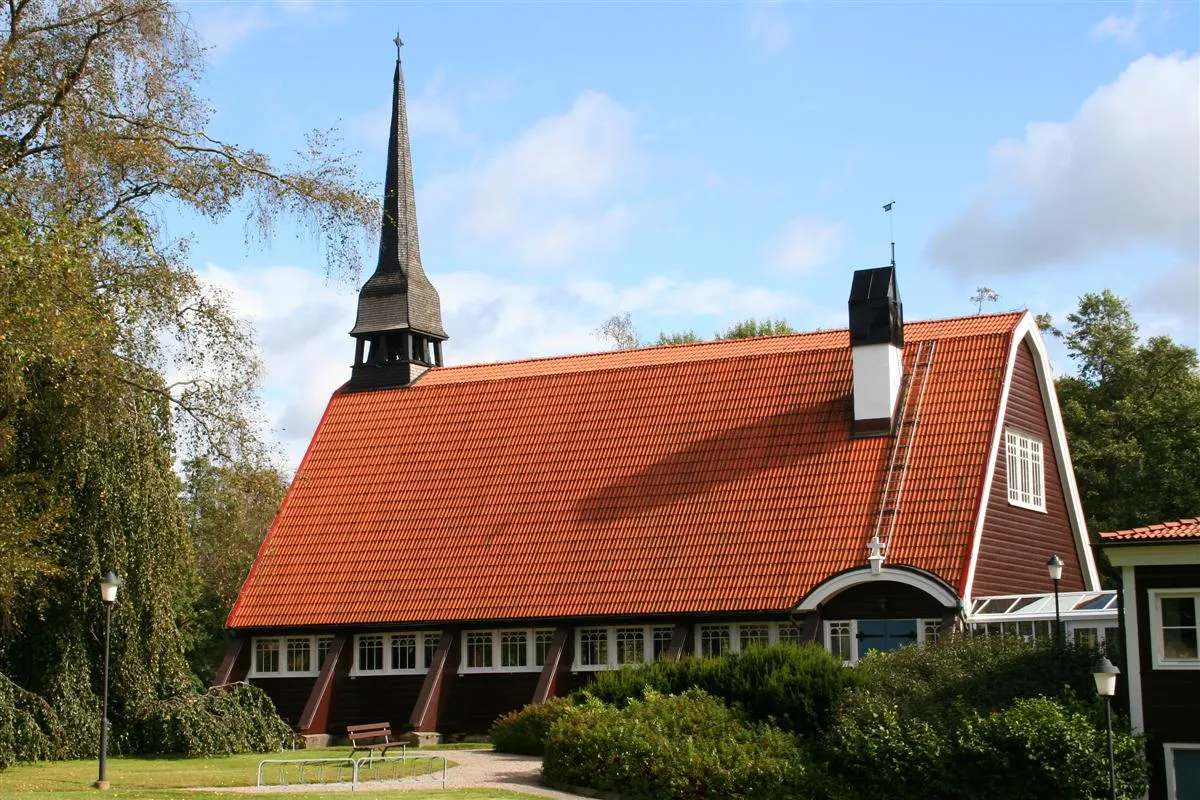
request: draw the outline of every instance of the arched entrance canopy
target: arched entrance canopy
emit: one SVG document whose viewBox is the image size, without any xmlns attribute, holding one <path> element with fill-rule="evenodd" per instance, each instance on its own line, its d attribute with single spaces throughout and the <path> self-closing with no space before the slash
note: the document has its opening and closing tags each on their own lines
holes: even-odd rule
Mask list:
<svg viewBox="0 0 1200 800">
<path fill-rule="evenodd" d="M 923 570 L 906 566 L 882 567 L 879 573 L 874 573 L 868 566 L 854 568 L 837 573 L 816 586 L 801 599 L 795 610 L 802 612 L 814 611 L 821 605 L 838 594 L 853 587 L 871 583 L 886 582 L 900 583 L 923 591 L 945 607 L 957 607 L 961 600 L 951 586 L 937 576 Z"/>
</svg>

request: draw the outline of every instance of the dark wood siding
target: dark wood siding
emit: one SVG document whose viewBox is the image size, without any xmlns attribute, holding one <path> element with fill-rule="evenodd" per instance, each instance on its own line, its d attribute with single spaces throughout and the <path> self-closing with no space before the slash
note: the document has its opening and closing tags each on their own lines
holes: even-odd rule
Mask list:
<svg viewBox="0 0 1200 800">
<path fill-rule="evenodd" d="M 946 609 L 938 601 L 920 589 L 891 581 L 878 581 L 854 586 L 838 594 L 823 605 L 820 612 L 822 620 L 941 618 Z"/>
<path fill-rule="evenodd" d="M 425 677 L 424 673 L 408 675 L 336 676 L 333 684 L 327 731 L 334 735 L 344 735 L 346 725 L 386 722 L 390 723 L 393 731 L 398 733 L 408 729 L 408 722 Z"/>
<path fill-rule="evenodd" d="M 1065 591 L 1083 590 L 1082 572 L 1070 526 L 1060 473 L 1032 354 L 1027 343 L 1022 343 L 1018 349 L 1003 425 L 1039 437 L 1043 444 L 1045 513 L 1010 505 L 1007 494 L 1007 463 L 1005 438 L 1001 436 L 986 513 L 972 591 L 974 597 L 1000 594 L 1052 592 L 1053 586 L 1047 575 L 1046 562 L 1052 554 L 1057 554 L 1065 564 L 1060 588 Z"/>
<path fill-rule="evenodd" d="M 1147 737 L 1147 752 L 1151 765 L 1151 798 L 1166 798 L 1164 742 L 1200 742 L 1200 729 L 1194 713 L 1185 713 L 1184 709 L 1200 709 L 1200 670 L 1154 670 L 1151 643 L 1152 634 L 1149 615 L 1150 589 L 1200 588 L 1200 564 L 1182 564 L 1166 566 L 1135 566 L 1135 578 L 1137 590 L 1137 622 L 1139 634 L 1138 655 L 1140 661 L 1144 726 Z"/>
<path fill-rule="evenodd" d="M 439 731 L 445 734 L 486 734 L 497 717 L 510 711 L 519 709 L 532 701 L 539 676 L 539 672 L 520 672 L 516 673 L 472 673 L 456 675 L 447 684 L 439 716 Z"/>
<path fill-rule="evenodd" d="M 280 716 L 294 727 L 298 724 L 316 677 L 271 677 L 269 678 L 252 678 L 250 683 L 263 689 L 272 700 Z"/>
</svg>

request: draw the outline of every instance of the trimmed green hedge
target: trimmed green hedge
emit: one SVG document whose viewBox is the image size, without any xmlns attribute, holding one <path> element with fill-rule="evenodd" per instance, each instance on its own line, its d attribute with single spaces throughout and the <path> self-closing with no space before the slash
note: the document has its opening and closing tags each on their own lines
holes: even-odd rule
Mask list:
<svg viewBox="0 0 1200 800">
<path fill-rule="evenodd" d="M 679 695 L 667 696 L 648 691 L 644 700 L 632 700 L 622 709 L 592 699 L 569 709 L 551 727 L 546 742 L 543 776 L 551 784 L 586 787 L 613 792 L 635 800 L 691 800 L 709 798 L 780 800 L 809 797 L 803 756 L 793 736 L 768 724 L 749 722 L 716 698 L 692 688 Z"/>
<path fill-rule="evenodd" d="M 510 712 L 499 717 L 493 724 L 489 734 L 496 750 L 502 752 L 543 756 L 546 737 L 552 724 L 564 715 L 574 704 L 569 698 L 550 698 L 546 702 L 527 705 L 518 711 Z"/>
<path fill-rule="evenodd" d="M 855 679 L 855 673 L 818 645 L 805 644 L 750 648 L 745 652 L 717 658 L 688 657 L 677 661 L 664 661 L 599 673 L 585 691 L 603 701 L 619 706 L 640 698 L 648 691 L 678 695 L 690 688 L 698 688 L 742 710 L 749 719 L 772 723 L 786 730 L 805 736 L 815 735 L 824 730 L 841 695 Z"/>
<path fill-rule="evenodd" d="M 919 647 L 912 646 L 885 653 L 872 653 L 859 660 L 854 670 L 857 687 L 898 703 L 902 712 L 937 725 L 948 720 L 957 720 L 976 712 L 985 714 L 1011 705 L 1016 699 L 1041 696 L 1055 698 L 1072 707 L 1100 709 L 1091 672 L 1096 656 L 1093 650 L 1068 646 L 1061 648 L 1034 647 L 1018 637 L 982 636 L 956 637 L 935 646 Z M 1081 706 L 1076 698 L 1091 698 L 1090 702 Z"/>
<path fill-rule="evenodd" d="M 893 700 L 866 692 L 853 692 L 845 699 L 825 747 L 831 758 L 831 793 L 839 800 L 1065 800 L 1107 796 L 1108 780 L 1106 735 L 1087 714 L 1069 709 L 1049 698 L 1020 698 L 1007 708 L 989 714 L 953 717 L 939 725 L 903 712 Z M 1119 794 L 1121 798 L 1140 798 L 1147 787 L 1147 771 L 1140 738 L 1114 731 Z"/>
</svg>

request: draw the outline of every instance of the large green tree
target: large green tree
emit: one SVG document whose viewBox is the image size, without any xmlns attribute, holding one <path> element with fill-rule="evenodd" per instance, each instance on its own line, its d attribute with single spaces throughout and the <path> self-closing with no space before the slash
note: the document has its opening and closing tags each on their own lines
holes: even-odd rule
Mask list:
<svg viewBox="0 0 1200 800">
<path fill-rule="evenodd" d="M 1200 368 L 1196 351 L 1161 335 L 1142 341 L 1128 304 L 1111 291 L 1084 295 L 1062 334 L 1077 373 L 1059 378 L 1056 384 L 1089 528 L 1094 532 L 1114 530 L 1193 516 L 1200 512 Z"/>
<path fill-rule="evenodd" d="M 272 464 L 220 464 L 206 457 L 196 457 L 184 464 L 182 501 L 184 518 L 196 567 L 181 622 L 186 655 L 193 674 L 203 686 L 211 685 L 220 658 L 228 639 L 224 622 L 287 490 L 287 480 Z"/>
<path fill-rule="evenodd" d="M 379 210 L 325 134 L 314 134 L 294 165 L 278 166 L 261 153 L 217 140 L 206 132 L 209 111 L 197 94 L 202 52 L 186 16 L 165 0 L 10 0 L 0 7 L 0 553 L 0 672 L 51 702 L 68 725 L 76 754 L 88 753 L 96 740 L 102 614 L 96 581 L 109 568 L 125 579 L 114 616 L 111 715 L 117 747 L 133 740 L 129 724 L 158 699 L 187 689 L 191 681 L 177 624 L 194 578 L 194 564 L 173 467 L 181 454 L 215 453 L 227 463 L 258 463 L 255 393 L 260 371 L 250 334 L 186 265 L 187 242 L 173 239 L 159 226 L 165 210 L 176 206 L 214 217 L 245 211 L 248 232 L 269 236 L 277 214 L 290 214 L 319 234 L 332 274 L 354 273 L 360 236 L 370 228 Z"/>
</svg>

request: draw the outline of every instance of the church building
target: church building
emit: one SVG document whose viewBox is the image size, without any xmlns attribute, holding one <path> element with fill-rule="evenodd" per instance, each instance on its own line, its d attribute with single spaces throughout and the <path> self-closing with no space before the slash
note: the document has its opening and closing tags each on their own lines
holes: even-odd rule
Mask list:
<svg viewBox="0 0 1200 800">
<path fill-rule="evenodd" d="M 1046 561 L 1061 560 L 1062 616 L 1094 610 L 1110 596 L 1100 592 L 1043 340 L 1028 311 L 905 323 L 895 264 L 848 273 L 847 329 L 456 367 L 443 367 L 444 331 L 439 298 L 421 264 L 401 64 L 397 61 L 378 266 L 360 293 L 347 383 L 335 389 L 297 474 L 227 620 L 233 635 L 217 683 L 247 680 L 267 690 L 282 715 L 304 735 L 342 734 L 348 724 L 383 722 L 425 736 L 483 732 L 503 712 L 584 686 L 595 671 L 694 654 L 717 655 L 763 643 L 818 642 L 851 665 L 866 651 L 922 642 L 978 624 L 1046 626 L 1055 613 L 1004 623 L 1005 616 L 1044 599 L 1052 588 Z"/>
</svg>

